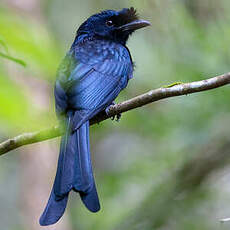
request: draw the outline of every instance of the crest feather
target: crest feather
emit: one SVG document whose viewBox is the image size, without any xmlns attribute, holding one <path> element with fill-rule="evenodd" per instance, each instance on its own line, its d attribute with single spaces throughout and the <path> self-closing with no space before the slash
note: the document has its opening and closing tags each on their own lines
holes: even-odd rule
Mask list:
<svg viewBox="0 0 230 230">
<path fill-rule="evenodd" d="M 135 7 L 131 7 L 129 8 L 125 8 L 119 12 L 119 17 L 121 17 L 121 20 L 125 23 L 123 24 L 128 23 L 139 19 L 139 17 L 137 13 L 136 9 L 133 8 Z"/>
</svg>

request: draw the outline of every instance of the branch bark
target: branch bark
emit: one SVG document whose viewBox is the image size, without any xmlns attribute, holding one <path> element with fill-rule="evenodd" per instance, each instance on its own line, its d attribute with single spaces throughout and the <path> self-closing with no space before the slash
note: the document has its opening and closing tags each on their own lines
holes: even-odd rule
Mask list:
<svg viewBox="0 0 230 230">
<path fill-rule="evenodd" d="M 102 121 L 121 113 L 123 113 L 136 108 L 141 107 L 147 104 L 166 98 L 184 95 L 195 93 L 212 89 L 221 87 L 225 85 L 230 84 L 230 72 L 225 74 L 204 80 L 188 83 L 181 84 L 177 84 L 173 86 L 164 87 L 153 90 L 128 100 L 115 105 L 111 106 L 107 115 L 104 111 L 96 116 L 90 120 L 90 125 L 101 122 Z M 21 146 L 43 141 L 60 136 L 63 132 L 59 126 L 55 126 L 48 129 L 43 130 L 35 132 L 25 133 L 15 137 L 9 139 L 1 143 L 0 144 L 0 156 L 8 152 Z"/>
</svg>

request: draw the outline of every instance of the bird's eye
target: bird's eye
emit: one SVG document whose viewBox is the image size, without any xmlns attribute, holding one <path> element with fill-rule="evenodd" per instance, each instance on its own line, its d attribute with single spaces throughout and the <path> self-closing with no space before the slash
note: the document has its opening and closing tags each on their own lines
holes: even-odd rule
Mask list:
<svg viewBox="0 0 230 230">
<path fill-rule="evenodd" d="M 106 20 L 106 25 L 109 27 L 113 26 L 113 21 L 112 20 L 108 20 L 107 22 Z"/>
</svg>

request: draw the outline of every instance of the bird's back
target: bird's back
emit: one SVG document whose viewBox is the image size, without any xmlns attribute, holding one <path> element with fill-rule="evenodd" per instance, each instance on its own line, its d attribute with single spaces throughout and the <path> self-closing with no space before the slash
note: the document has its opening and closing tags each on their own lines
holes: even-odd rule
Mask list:
<svg viewBox="0 0 230 230">
<path fill-rule="evenodd" d="M 128 80 L 132 77 L 133 69 L 133 63 L 129 52 L 127 48 L 120 44 L 106 40 L 92 39 L 81 41 L 73 44 L 70 50 L 61 64 L 58 72 L 55 90 L 56 108 L 58 114 L 67 112 L 68 110 L 81 111 L 83 114 L 84 120 L 89 119 L 101 110 L 102 110 L 109 106 L 119 93 L 123 89 L 127 86 Z"/>
</svg>

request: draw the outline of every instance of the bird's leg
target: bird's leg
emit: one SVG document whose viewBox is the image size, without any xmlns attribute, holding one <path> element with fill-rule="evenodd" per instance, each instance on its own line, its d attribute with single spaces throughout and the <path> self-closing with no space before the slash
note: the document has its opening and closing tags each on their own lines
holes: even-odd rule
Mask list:
<svg viewBox="0 0 230 230">
<path fill-rule="evenodd" d="M 111 117 L 111 120 L 115 120 L 116 117 L 116 121 L 119 122 L 121 118 L 121 113 L 114 115 Z M 114 100 L 105 110 L 105 111 L 107 115 L 108 117 L 109 115 L 109 111 L 111 107 L 111 106 L 115 105 L 115 104 Z"/>
</svg>

